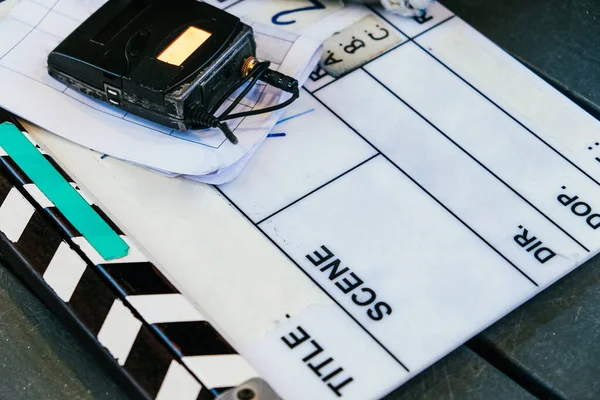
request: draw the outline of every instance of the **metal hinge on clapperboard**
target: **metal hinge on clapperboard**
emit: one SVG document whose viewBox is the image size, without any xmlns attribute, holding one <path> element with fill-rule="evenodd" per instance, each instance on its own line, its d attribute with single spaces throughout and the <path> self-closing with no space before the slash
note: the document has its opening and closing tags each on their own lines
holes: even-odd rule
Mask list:
<svg viewBox="0 0 600 400">
<path fill-rule="evenodd" d="M 119 381 L 137 397 L 147 399 L 210 400 L 280 400 L 278 396 L 202 315 L 153 264 L 149 259 L 90 198 L 64 170 L 36 143 L 19 123 L 4 111 L 0 109 L 0 256 L 84 342 L 94 353 L 102 358 Z M 125 250 L 125 257 L 115 258 L 102 253 L 110 246 L 110 240 Z M 103 230 L 103 242 L 97 246 L 93 233 Z M 70 207 L 77 207 L 77 217 L 72 217 Z"/>
</svg>

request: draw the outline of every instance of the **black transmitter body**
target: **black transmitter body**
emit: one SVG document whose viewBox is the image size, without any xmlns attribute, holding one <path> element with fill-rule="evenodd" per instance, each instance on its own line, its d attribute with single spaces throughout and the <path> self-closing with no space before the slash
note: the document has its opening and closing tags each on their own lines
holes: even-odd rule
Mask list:
<svg viewBox="0 0 600 400">
<path fill-rule="evenodd" d="M 214 114 L 240 80 L 244 61 L 255 56 L 256 48 L 252 28 L 233 15 L 197 0 L 109 0 L 53 50 L 48 57 L 48 69 L 51 76 L 82 93 L 154 122 L 182 131 L 199 127 L 189 116 L 190 107 L 200 108 L 206 113 Z"/>
</svg>

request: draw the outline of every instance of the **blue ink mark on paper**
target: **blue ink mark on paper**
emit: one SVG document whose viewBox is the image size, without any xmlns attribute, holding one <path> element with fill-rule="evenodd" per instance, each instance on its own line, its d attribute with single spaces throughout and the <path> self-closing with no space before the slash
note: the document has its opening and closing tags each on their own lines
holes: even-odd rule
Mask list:
<svg viewBox="0 0 600 400">
<path fill-rule="evenodd" d="M 106 154 L 104 154 L 99 158 L 104 159 L 109 156 Z"/>
<path fill-rule="evenodd" d="M 267 138 L 276 137 L 285 137 L 286 135 L 286 133 L 271 133 L 267 135 Z"/>
<path fill-rule="evenodd" d="M 277 122 L 275 125 L 285 122 L 298 117 L 305 115 L 314 111 L 314 108 L 313 108 L 291 116 L 284 118 Z"/>
<path fill-rule="evenodd" d="M 312 4 L 312 6 L 305 7 L 296 9 L 283 11 L 278 13 L 273 16 L 271 20 L 274 25 L 288 25 L 296 23 L 296 20 L 290 20 L 284 21 L 279 18 L 298 12 L 324 9 L 327 7 L 318 0 L 309 0 Z"/>
</svg>

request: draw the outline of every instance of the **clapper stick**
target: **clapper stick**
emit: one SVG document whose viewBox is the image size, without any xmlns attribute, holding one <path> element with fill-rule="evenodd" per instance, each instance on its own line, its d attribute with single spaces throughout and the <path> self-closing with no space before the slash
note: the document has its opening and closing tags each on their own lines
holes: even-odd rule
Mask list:
<svg viewBox="0 0 600 400">
<path fill-rule="evenodd" d="M 249 365 L 200 313 L 169 281 L 152 263 L 148 258 L 77 185 L 63 169 L 32 140 L 19 124 L 1 124 L 0 135 L 8 129 L 20 131 L 50 164 L 66 180 L 130 248 L 126 257 L 106 261 L 47 197 L 10 155 L 0 148 L 0 211 L 1 253 L 11 255 L 15 271 L 40 290 L 40 284 L 62 302 L 63 314 L 74 318 L 87 335 L 94 338 L 120 367 L 130 382 L 145 399 L 211 399 L 257 376 Z M 17 264 L 24 264 L 27 271 Z"/>
</svg>

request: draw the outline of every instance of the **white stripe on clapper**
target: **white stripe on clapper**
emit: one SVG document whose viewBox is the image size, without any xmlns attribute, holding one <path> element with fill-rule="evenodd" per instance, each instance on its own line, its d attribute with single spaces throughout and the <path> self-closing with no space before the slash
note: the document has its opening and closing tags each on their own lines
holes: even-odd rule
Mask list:
<svg viewBox="0 0 600 400">
<path fill-rule="evenodd" d="M 23 188 L 27 190 L 27 191 L 39 205 L 43 208 L 54 207 L 54 205 L 38 187 L 35 184 L 32 183 L 23 185 Z"/>
<path fill-rule="evenodd" d="M 0 230 L 6 235 L 9 240 L 16 243 L 20 238 L 35 211 L 34 208 L 16 188 L 12 187 L 4 201 L 0 207 Z"/>
<path fill-rule="evenodd" d="M 256 378 L 257 374 L 241 356 L 236 354 L 229 355 L 217 355 L 189 356 L 181 358 L 184 363 L 200 380 L 205 385 L 209 388 L 216 388 L 237 386 L 252 378 Z"/>
<path fill-rule="evenodd" d="M 190 373 L 177 361 L 173 360 L 170 365 L 164 380 L 155 399 L 156 400 L 171 400 L 175 399 L 180 400 L 196 400 L 202 387 Z"/>
<path fill-rule="evenodd" d="M 44 279 L 48 284 L 64 302 L 69 302 L 86 268 L 86 263 L 67 243 L 62 241 L 43 275 Z"/>
<path fill-rule="evenodd" d="M 199 321 L 204 321 L 205 319 L 199 311 L 181 294 L 156 294 L 154 295 L 137 295 L 127 296 L 126 300 L 137 310 L 145 321 L 150 324 L 176 322 Z"/>
<path fill-rule="evenodd" d="M 126 306 L 117 298 L 114 302 L 97 336 L 98 340 L 113 356 L 121 366 L 124 365 L 142 326 L 142 322 L 136 318 Z"/>
</svg>

